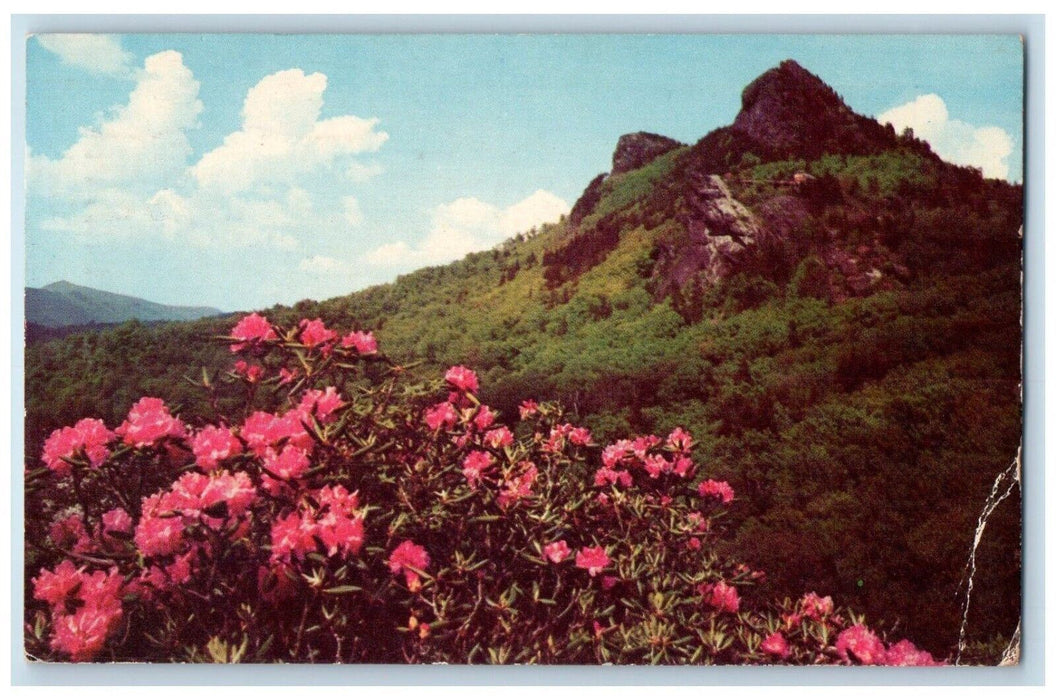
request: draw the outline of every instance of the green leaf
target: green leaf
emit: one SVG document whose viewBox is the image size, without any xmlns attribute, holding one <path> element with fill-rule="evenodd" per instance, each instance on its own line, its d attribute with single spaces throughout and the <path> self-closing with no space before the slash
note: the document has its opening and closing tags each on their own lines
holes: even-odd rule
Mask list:
<svg viewBox="0 0 1056 700">
<path fill-rule="evenodd" d="M 327 594 L 335 595 L 339 595 L 360 592 L 363 590 L 361 587 L 353 585 L 342 585 L 325 589 L 322 591 Z"/>
</svg>

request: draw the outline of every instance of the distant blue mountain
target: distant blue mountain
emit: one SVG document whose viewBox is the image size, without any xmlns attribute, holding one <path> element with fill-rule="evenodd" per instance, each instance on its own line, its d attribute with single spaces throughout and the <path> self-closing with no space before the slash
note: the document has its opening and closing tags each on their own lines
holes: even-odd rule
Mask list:
<svg viewBox="0 0 1056 700">
<path fill-rule="evenodd" d="M 39 288 L 25 288 L 25 310 L 27 323 L 50 328 L 96 324 L 120 323 L 132 319 L 137 319 L 144 322 L 193 320 L 204 317 L 222 314 L 221 310 L 210 307 L 171 306 L 148 301 L 135 297 L 108 292 L 61 281 Z"/>
</svg>

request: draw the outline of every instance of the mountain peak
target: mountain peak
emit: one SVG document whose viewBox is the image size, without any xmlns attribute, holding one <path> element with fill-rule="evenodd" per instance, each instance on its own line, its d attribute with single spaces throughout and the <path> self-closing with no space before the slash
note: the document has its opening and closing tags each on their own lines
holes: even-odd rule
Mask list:
<svg viewBox="0 0 1056 700">
<path fill-rule="evenodd" d="M 62 279 L 40 288 L 25 288 L 26 321 L 32 324 L 52 328 L 99 323 L 119 323 L 134 318 L 142 321 L 189 320 L 221 314 L 221 310 L 209 307 L 173 306 L 75 284 Z"/>
<path fill-rule="evenodd" d="M 848 153 L 869 154 L 893 146 L 895 137 L 876 122 L 854 112 L 833 89 L 817 76 L 790 59 L 763 73 L 745 88 L 742 94 L 742 108 L 731 127 L 767 146 L 776 153 L 791 157 L 813 158 L 825 153 Z"/>
<path fill-rule="evenodd" d="M 660 156 L 685 144 L 665 136 L 648 132 L 641 131 L 624 135 L 620 137 L 613 155 L 612 174 L 619 174 L 640 168 Z"/>
<path fill-rule="evenodd" d="M 42 289 L 57 292 L 63 292 L 79 288 L 80 287 L 66 280 L 60 280 L 44 286 Z"/>
</svg>

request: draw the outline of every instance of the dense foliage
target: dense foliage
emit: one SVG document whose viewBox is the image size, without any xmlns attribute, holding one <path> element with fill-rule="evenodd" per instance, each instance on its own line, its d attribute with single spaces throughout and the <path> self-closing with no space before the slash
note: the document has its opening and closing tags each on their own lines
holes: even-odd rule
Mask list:
<svg viewBox="0 0 1056 700">
<path fill-rule="evenodd" d="M 664 439 L 650 434 L 600 447 L 587 429 L 566 422 L 559 406 L 527 400 L 519 406 L 520 422 L 508 425 L 478 397 L 478 376 L 464 366 L 451 367 L 441 384 L 415 381 L 408 370 L 378 353 L 374 335 L 357 331 L 341 337 L 317 319 L 279 330 L 254 313 L 237 323 L 227 343 L 245 356 L 223 375 L 201 377 L 212 408 L 205 416 L 174 415 L 161 398 L 141 397 L 114 431 L 97 418 L 86 418 L 53 432 L 43 445 L 43 467 L 27 475 L 27 519 L 32 599 L 27 609 L 27 653 L 36 658 L 66 660 L 576 663 L 837 663 L 933 665 L 933 658 L 906 640 L 887 644 L 858 618 L 813 592 L 767 605 L 754 589 L 765 574 L 715 552 L 725 512 L 736 496 L 727 482 L 699 476 L 690 434 L 677 427 Z"/>
<path fill-rule="evenodd" d="M 860 154 L 851 145 L 817 157 L 787 158 L 728 128 L 659 157 L 637 170 L 594 180 L 571 221 L 546 226 L 444 267 L 427 268 L 346 297 L 268 310 L 269 319 L 287 325 L 306 315 L 344 326 L 374 328 L 392 358 L 424 360 L 423 370 L 439 373 L 451 365 L 471 365 L 483 379 L 480 398 L 505 415 L 515 415 L 524 396 L 558 402 L 600 442 L 638 433 L 665 435 L 680 425 L 694 435 L 698 460 L 747 498 L 725 521 L 733 537 L 715 550 L 768 571 L 755 588 L 770 597 L 797 596 L 805 590 L 826 591 L 908 635 L 942 657 L 957 645 L 964 597 L 965 568 L 978 514 L 996 477 L 1015 456 L 1020 437 L 1020 237 L 1022 188 L 943 163 L 919 140 L 886 132 Z M 27 464 L 50 431 L 90 414 L 116 425 L 136 398 L 163 395 L 192 416 L 216 410 L 186 379 L 226 369 L 223 348 L 200 349 L 202 339 L 228 331 L 230 320 L 146 327 L 138 324 L 31 346 L 27 351 Z M 738 260 L 736 273 L 716 281 L 701 274 L 675 285 L 661 252 L 679 250 L 687 242 L 685 184 L 698 172 L 718 172 L 768 232 Z M 968 640 L 997 647 L 1013 633 L 1020 613 L 1018 493 L 989 522 L 979 555 Z M 216 397 L 220 410 L 233 411 L 233 397 Z"/>
</svg>

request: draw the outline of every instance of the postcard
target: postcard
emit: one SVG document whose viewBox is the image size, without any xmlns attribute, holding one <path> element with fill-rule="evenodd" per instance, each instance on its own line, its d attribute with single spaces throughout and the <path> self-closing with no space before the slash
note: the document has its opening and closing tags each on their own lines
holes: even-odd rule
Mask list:
<svg viewBox="0 0 1056 700">
<path fill-rule="evenodd" d="M 1017 665 L 1021 649 L 1024 45 L 1016 35 L 530 34 L 39 34 L 27 37 L 24 655 L 34 662 L 904 666 Z"/>
</svg>

